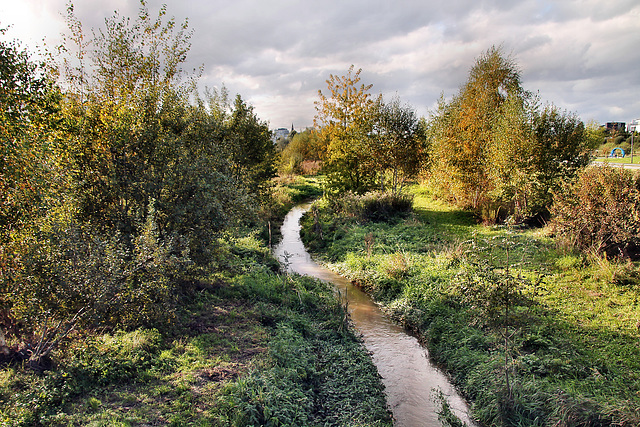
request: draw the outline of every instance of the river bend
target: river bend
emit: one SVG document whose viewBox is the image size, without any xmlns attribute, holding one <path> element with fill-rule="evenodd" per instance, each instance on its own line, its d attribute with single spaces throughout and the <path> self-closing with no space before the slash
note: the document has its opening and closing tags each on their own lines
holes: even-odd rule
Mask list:
<svg viewBox="0 0 640 427">
<path fill-rule="evenodd" d="M 468 416 L 468 408 L 465 402 L 457 393 L 444 374 L 430 362 L 427 351 L 418 341 L 401 327 L 388 319 L 370 297 L 341 276 L 314 262 L 300 239 L 300 218 L 309 209 L 309 205 L 301 205 L 292 209 L 285 218 L 282 228 L 282 240 L 274 251 L 279 260 L 286 265 L 291 272 L 315 277 L 333 284 L 342 294 L 347 296 L 350 317 L 357 331 L 361 334 L 367 349 L 371 352 L 373 361 L 382 377 L 389 408 L 392 411 L 396 427 L 423 427 L 440 426 L 437 413 L 437 407 L 433 399 L 433 389 L 441 389 L 448 398 L 449 403 L 456 415 L 470 426 L 474 425 Z"/>
</svg>

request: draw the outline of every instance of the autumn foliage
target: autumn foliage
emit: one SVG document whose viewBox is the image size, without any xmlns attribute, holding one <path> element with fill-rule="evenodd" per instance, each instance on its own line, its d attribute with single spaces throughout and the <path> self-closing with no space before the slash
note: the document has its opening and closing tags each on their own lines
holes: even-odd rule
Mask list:
<svg viewBox="0 0 640 427">
<path fill-rule="evenodd" d="M 430 168 L 428 175 L 430 183 L 442 197 L 462 207 L 473 210 L 484 222 L 499 222 L 508 217 L 521 221 L 537 217 L 547 218 L 553 189 L 563 180 L 572 176 L 579 170 L 588 164 L 590 148 L 583 124 L 575 115 L 564 112 L 551 105 L 540 107 L 538 97 L 523 89 L 516 63 L 498 48 L 493 47 L 479 57 L 470 71 L 468 80 L 449 102 L 442 99 L 430 123 Z"/>
<path fill-rule="evenodd" d="M 276 155 L 267 124 L 261 121 L 239 95 L 231 103 L 225 90 L 207 92 L 203 98 L 196 90 L 197 74 L 188 75 L 181 69 L 191 45 L 188 26 L 167 18 L 164 6 L 154 19 L 143 2 L 136 20 L 115 14 L 88 40 L 70 5 L 64 60 L 57 64 L 34 64 L 16 44 L 1 44 L 0 125 L 2 141 L 0 156 L 0 329 L 0 349 L 6 352 L 7 333 L 16 341 L 33 343 L 30 363 L 36 370 L 61 339 L 79 328 L 128 328 L 170 321 L 184 286 L 196 275 L 206 271 L 221 234 L 254 223 L 265 201 L 270 180 L 275 174 Z"/>
<path fill-rule="evenodd" d="M 598 255 L 605 254 L 611 257 L 628 257 L 637 258 L 640 254 L 640 174 L 619 168 L 601 166 L 586 169 L 575 181 L 565 184 L 556 191 L 552 212 L 554 216 L 552 224 L 558 240 L 562 245 Z"/>
</svg>

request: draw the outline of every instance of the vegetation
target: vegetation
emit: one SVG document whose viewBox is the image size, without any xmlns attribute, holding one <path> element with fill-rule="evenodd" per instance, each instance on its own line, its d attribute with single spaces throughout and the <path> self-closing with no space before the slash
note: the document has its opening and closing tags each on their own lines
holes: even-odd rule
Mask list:
<svg viewBox="0 0 640 427">
<path fill-rule="evenodd" d="M 352 64 L 345 76 L 331 75 L 327 81 L 328 89 L 327 96 L 319 89 L 319 99 L 316 103 L 317 114 L 314 120 L 323 154 L 323 169 L 327 176 L 327 190 L 335 194 L 347 191 L 362 193 L 375 188 L 385 189 L 385 183 L 389 182 L 391 190 L 395 193 L 400 191 L 405 180 L 415 177 L 424 163 L 425 156 L 424 141 L 424 123 L 419 121 L 411 106 L 401 104 L 398 97 L 386 104 L 380 94 L 374 102 L 369 92 L 373 85 L 359 84 L 361 69 L 355 72 Z"/>
<path fill-rule="evenodd" d="M 6 426 L 61 425 L 141 425 L 145 424 L 234 426 L 265 425 L 348 425 L 391 426 L 378 374 L 361 342 L 344 326 L 344 310 L 330 287 L 318 281 L 275 273 L 279 266 L 263 245 L 252 236 L 219 243 L 212 260 L 218 266 L 212 274 L 184 284 L 180 295 L 181 307 L 169 321 L 150 327 L 123 330 L 75 332 L 56 353 L 55 368 L 38 376 L 15 365 L 0 370 L 0 421 Z"/>
<path fill-rule="evenodd" d="M 583 125 L 575 115 L 561 112 L 554 106 L 540 107 L 536 97 L 522 89 L 519 70 L 511 58 L 504 55 L 500 49 L 493 47 L 481 56 L 470 70 L 469 79 L 450 102 L 441 101 L 431 120 L 431 146 L 429 179 L 439 195 L 461 207 L 474 210 L 482 220 L 492 223 L 499 222 L 510 216 L 520 221 L 539 216 L 548 217 L 548 209 L 551 203 L 551 191 L 563 180 L 569 178 L 589 163 L 591 147 Z"/>
<path fill-rule="evenodd" d="M 638 300 L 640 273 L 638 267 L 640 188 L 637 174 L 606 168 L 584 169 L 598 143 L 624 144 L 628 135 L 609 135 L 552 105 L 542 106 L 536 96 L 522 88 L 518 66 L 498 48 L 490 48 L 477 60 L 460 92 L 425 120 L 397 98 L 373 97 L 352 65 L 345 76 L 329 75 L 326 94 L 320 91 L 314 128 L 273 145 L 269 130 L 239 94 L 232 101 L 225 89 L 197 92 L 197 75 L 182 70 L 192 41 L 189 27 L 167 17 L 165 6 L 152 18 L 143 0 L 136 19 L 115 14 L 88 40 L 70 5 L 67 17 L 69 31 L 60 61 L 33 62 L 17 42 L 0 44 L 0 420 L 3 425 L 119 424 L 230 425 L 391 425 L 379 378 L 364 348 L 345 323 L 345 310 L 329 287 L 311 279 L 286 275 L 268 252 L 284 213 L 294 203 L 324 194 L 306 217 L 303 236 L 308 246 L 383 304 L 389 315 L 417 333 L 464 394 L 471 399 L 475 416 L 486 425 L 640 425 L 640 372 Z M 457 425 L 442 397 L 442 422 Z M 519 227 L 551 219 L 549 228 L 532 230 Z M 319 171 L 327 174 L 310 178 L 293 175 Z M 425 185 L 406 186 L 420 175 Z"/>
<path fill-rule="evenodd" d="M 333 268 L 370 293 L 393 318 L 418 334 L 428 347 L 430 356 L 451 373 L 452 380 L 472 403 L 473 414 L 482 424 L 499 426 L 516 425 L 637 425 L 640 421 L 638 328 L 639 266 L 625 261 L 585 255 L 558 247 L 546 230 L 521 229 L 511 226 L 478 226 L 472 215 L 434 200 L 424 187 L 414 186 L 414 214 L 407 217 L 395 216 L 388 222 L 373 222 L 347 217 L 331 203 L 318 203 L 304 219 L 303 236 L 307 244 Z"/>
<path fill-rule="evenodd" d="M 617 148 L 624 150 L 627 161 L 631 151 L 632 140 L 634 140 L 634 154 L 637 155 L 638 147 L 638 137 L 637 132 L 633 133 L 620 129 L 608 129 L 595 123 L 589 123 L 589 132 L 596 148 L 595 153 L 597 157 L 602 157 L 609 158 L 613 150 Z M 614 154 L 619 155 L 623 154 L 617 149 Z"/>
<path fill-rule="evenodd" d="M 361 192 L 371 187 L 375 179 L 375 173 L 370 164 L 371 159 L 367 154 L 367 140 L 373 124 L 372 118 L 374 103 L 369 92 L 372 86 L 363 84 L 359 86 L 361 69 L 353 73 L 354 67 L 350 66 L 347 75 L 341 77 L 333 75 L 327 80 L 329 95 L 324 95 L 322 91 L 318 91 L 319 99 L 316 103 L 317 114 L 314 120 L 314 124 L 319 130 L 319 137 L 325 154 L 324 163 L 324 168 L 328 175 L 328 186 L 338 192 L 348 190 Z"/>
<path fill-rule="evenodd" d="M 186 76 L 181 68 L 189 51 L 191 34 L 186 25 L 167 18 L 164 6 L 154 19 L 143 2 L 135 20 L 115 13 L 88 41 L 71 5 L 68 10 L 67 57 L 59 64 L 34 64 L 18 43 L 0 45 L 1 155 L 0 206 L 0 424 L 10 426 L 57 425 L 126 425 L 159 424 L 184 425 L 391 425 L 379 377 L 364 347 L 345 323 L 345 311 L 329 286 L 316 281 L 285 275 L 267 247 L 263 231 L 294 202 L 320 192 L 312 180 L 295 179 L 284 188 L 273 187 L 277 157 L 269 131 L 239 95 L 232 104 L 225 89 L 196 93 L 196 75 Z"/>
<path fill-rule="evenodd" d="M 617 168 L 599 166 L 586 169 L 575 182 L 567 184 L 557 192 L 553 209 L 553 227 L 559 242 L 571 248 L 598 255 L 604 254 L 610 257 L 637 258 L 640 254 L 640 174 Z"/>
<path fill-rule="evenodd" d="M 300 133 L 296 133 L 288 144 L 282 149 L 280 161 L 279 172 L 284 175 L 298 174 L 311 175 L 318 172 L 323 154 L 318 137 L 317 133 L 308 129 Z"/>
</svg>

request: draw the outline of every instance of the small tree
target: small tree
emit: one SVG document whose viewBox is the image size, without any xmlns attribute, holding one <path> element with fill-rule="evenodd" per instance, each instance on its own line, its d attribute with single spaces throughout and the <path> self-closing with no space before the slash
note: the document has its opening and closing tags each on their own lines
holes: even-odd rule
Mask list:
<svg viewBox="0 0 640 427">
<path fill-rule="evenodd" d="M 317 113 L 314 119 L 314 123 L 319 132 L 320 139 L 325 148 L 325 168 L 328 172 L 329 184 L 333 189 L 342 190 L 365 191 L 373 185 L 376 174 L 368 154 L 368 139 L 371 134 L 374 102 L 369 93 L 372 85 L 359 84 L 361 69 L 355 72 L 353 64 L 345 76 L 336 76 L 331 74 L 327 82 L 329 94 L 324 95 L 320 89 L 318 93 L 320 100 L 315 102 Z"/>
<path fill-rule="evenodd" d="M 323 155 L 318 139 L 317 133 L 308 129 L 300 133 L 296 133 L 292 138 L 289 144 L 285 147 L 281 153 L 281 157 L 279 169 L 282 173 L 303 173 L 303 162 L 319 162 Z"/>
<path fill-rule="evenodd" d="M 271 139 L 271 133 L 266 123 L 259 120 L 253 111 L 253 107 L 246 104 L 237 94 L 234 106 L 226 126 L 224 144 L 231 156 L 233 174 L 235 178 L 245 183 L 250 191 L 256 196 L 265 195 L 264 189 L 275 175 L 277 154 L 276 149 Z"/>
<path fill-rule="evenodd" d="M 493 143 L 493 136 L 496 123 L 503 111 L 503 106 L 510 96 L 521 98 L 526 95 L 521 86 L 520 73 L 512 58 L 504 55 L 500 48 L 493 47 L 478 58 L 469 73 L 469 79 L 449 104 L 441 100 L 438 110 L 433 118 L 432 133 L 434 140 L 432 146 L 432 171 L 435 185 L 447 196 L 463 207 L 470 208 L 481 212 L 488 202 L 488 193 L 493 187 L 488 173 L 487 151 Z"/>
<path fill-rule="evenodd" d="M 21 49 L 17 41 L 0 43 L 0 243 L 3 239 L 5 231 L 18 228 L 39 213 L 39 207 L 53 183 L 50 174 L 53 167 L 50 154 L 53 144 L 50 134 L 54 133 L 60 119 L 59 115 L 61 95 L 46 64 L 31 61 L 29 53 Z M 6 30 L 0 28 L 0 33 L 4 34 Z M 42 185 L 46 181 L 50 185 Z"/>
<path fill-rule="evenodd" d="M 372 136 L 369 141 L 369 148 L 378 170 L 381 175 L 381 189 L 384 190 L 384 176 L 385 172 L 391 173 L 391 190 L 396 195 L 401 189 L 404 181 L 415 176 L 422 166 L 425 153 L 424 137 L 420 133 L 419 120 L 414 110 L 409 105 L 401 105 L 400 98 L 396 97 L 386 104 L 380 97 L 377 102 L 376 106 Z"/>
<path fill-rule="evenodd" d="M 59 170 L 53 158 L 54 136 L 58 127 L 61 95 L 46 64 L 33 62 L 28 52 L 22 49 L 17 41 L 0 43 L 0 353 L 7 350 L 5 334 L 13 322 L 11 311 L 12 306 L 11 293 L 14 285 L 13 274 L 19 267 L 19 254 L 15 250 L 13 243 L 19 233 L 42 216 L 59 195 L 59 181 L 55 175 Z M 4 34 L 6 30 L 0 28 L 0 33 Z"/>
<path fill-rule="evenodd" d="M 519 221 L 538 216 L 547 218 L 553 188 L 574 175 L 589 163 L 592 146 L 581 121 L 573 114 L 563 112 L 552 105 L 541 108 L 537 96 L 522 89 L 518 69 L 512 59 L 503 56 L 500 49 L 492 48 L 479 58 L 470 71 L 469 80 L 451 102 L 440 101 L 438 111 L 433 115 L 430 128 L 431 181 L 442 196 L 465 208 L 473 209 L 485 222 L 499 222 L 510 216 Z"/>
</svg>

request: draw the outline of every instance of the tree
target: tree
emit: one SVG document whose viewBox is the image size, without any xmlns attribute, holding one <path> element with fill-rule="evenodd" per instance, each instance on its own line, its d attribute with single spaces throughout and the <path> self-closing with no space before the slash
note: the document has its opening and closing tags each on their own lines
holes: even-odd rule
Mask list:
<svg viewBox="0 0 640 427">
<path fill-rule="evenodd" d="M 49 177 L 51 164 L 48 154 L 51 150 L 51 140 L 46 136 L 55 129 L 59 120 L 60 90 L 57 88 L 46 64 L 31 61 L 29 53 L 21 49 L 17 41 L 0 43 L 0 231 L 0 243 L 8 230 L 18 228 L 39 212 L 40 203 L 45 196 L 44 191 L 49 187 L 43 184 Z M 0 28 L 0 33 L 6 32 Z"/>
<path fill-rule="evenodd" d="M 491 144 L 496 121 L 502 113 L 502 107 L 509 96 L 522 97 L 526 95 L 521 86 L 519 71 L 511 58 L 504 56 L 500 48 L 492 47 L 478 58 L 470 71 L 468 80 L 451 102 L 440 101 L 439 110 L 433 118 L 433 129 L 435 141 L 432 145 L 434 166 L 434 182 L 447 197 L 453 199 L 461 206 L 479 210 L 486 202 L 487 192 L 491 190 L 487 170 L 486 158 L 487 148 Z"/>
<path fill-rule="evenodd" d="M 323 156 L 321 148 L 319 144 L 317 133 L 308 129 L 295 134 L 288 145 L 282 150 L 279 170 L 283 173 L 303 173 L 303 162 L 318 162 Z"/>
<path fill-rule="evenodd" d="M 225 135 L 225 144 L 230 153 L 233 166 L 233 173 L 236 178 L 246 183 L 247 187 L 255 195 L 267 194 L 263 191 L 275 175 L 276 170 L 275 165 L 277 157 L 276 149 L 271 139 L 271 133 L 266 123 L 259 120 L 253 111 L 253 107 L 246 104 L 239 95 L 237 95 Z"/>
<path fill-rule="evenodd" d="M 504 220 L 508 215 L 519 221 L 539 216 L 548 217 L 552 191 L 560 182 L 573 176 L 589 162 L 591 148 L 582 123 L 575 115 L 560 111 L 552 105 L 541 108 L 537 96 L 522 89 L 518 70 L 512 59 L 504 57 L 500 49 L 493 47 L 481 56 L 471 70 L 469 80 L 449 103 L 441 99 L 437 112 L 433 115 L 430 129 L 431 139 L 431 181 L 443 196 L 463 207 L 473 209 L 484 221 L 493 222 Z"/>
<path fill-rule="evenodd" d="M 381 173 L 381 186 L 384 190 L 384 174 L 388 171 L 391 175 L 391 188 L 394 195 L 399 192 L 405 179 L 415 176 L 423 163 L 424 153 L 424 139 L 421 130 L 420 123 L 414 110 L 409 105 L 402 105 L 398 97 L 394 97 L 389 103 L 384 103 L 383 99 L 379 98 L 376 104 L 375 116 L 372 135 L 369 146 L 371 156 L 376 160 L 377 168 Z"/>
<path fill-rule="evenodd" d="M 107 227 L 115 226 L 125 233 L 135 232 L 137 225 L 143 223 L 151 202 L 160 198 L 163 178 L 175 165 L 172 160 L 180 151 L 180 136 L 186 127 L 184 120 L 188 99 L 193 90 L 191 82 L 182 80 L 180 67 L 190 47 L 190 34 L 185 23 L 177 26 L 174 19 L 165 20 L 166 8 L 161 8 L 156 19 L 151 18 L 143 1 L 135 22 L 116 13 L 105 21 L 105 29 L 95 33 L 91 55 L 77 53 L 78 57 L 90 56 L 93 60 L 87 70 L 82 62 L 77 68 L 64 74 L 84 76 L 79 86 L 70 85 L 70 90 L 66 97 L 65 112 L 70 125 L 69 136 L 63 149 L 72 180 L 72 188 L 82 219 L 102 224 Z M 69 23 L 80 51 L 83 47 L 81 29 L 70 8 Z"/>
<path fill-rule="evenodd" d="M 33 62 L 26 50 L 21 49 L 17 41 L 0 43 L 0 351 L 6 351 L 5 331 L 14 322 L 10 314 L 13 304 L 11 293 L 14 285 L 13 274 L 19 267 L 20 253 L 16 251 L 15 243 L 18 233 L 40 218 L 45 212 L 56 191 L 55 177 L 51 176 L 58 171 L 51 155 L 53 142 L 51 136 L 57 128 L 59 119 L 60 90 L 56 86 L 46 64 Z"/>
<path fill-rule="evenodd" d="M 44 357 L 76 325 L 134 327 L 170 314 L 178 288 L 200 269 L 206 268 L 221 232 L 257 215 L 255 200 L 273 172 L 273 150 L 268 129 L 238 95 L 233 110 L 228 103 L 225 90 L 204 100 L 197 96 L 193 79 L 185 79 L 181 70 L 191 43 L 187 26 L 165 18 L 165 8 L 152 20 L 143 0 L 135 21 L 116 13 L 105 21 L 105 27 L 89 42 L 84 39 L 81 25 L 69 7 L 70 40 L 76 47 L 68 46 L 64 74 L 66 91 L 62 94 L 16 51 L 1 50 L 9 65 L 17 64 L 19 73 L 9 72 L 0 90 L 5 115 L 0 117 L 10 145 L 3 142 L 1 162 L 10 159 L 11 174 L 2 173 L 0 184 L 20 190 L 22 179 L 29 172 L 29 194 L 43 194 L 42 200 L 28 200 L 39 209 L 37 219 L 15 209 L 2 210 L 0 221 L 11 222 L 11 239 L 3 239 L 8 234 L 3 224 L 0 246 L 0 317 L 3 323 L 22 321 L 24 339 L 38 345 L 34 357 Z M 1 92 L 15 80 L 20 91 Z M 17 206 L 11 193 L 3 206 Z M 44 173 L 33 174 L 40 159 Z M 17 217 L 26 218 L 18 229 L 13 219 Z M 56 193 L 42 190 L 56 183 Z M 52 122 L 55 133 L 40 124 Z M 43 113 L 50 108 L 56 113 L 51 118 Z"/>
<path fill-rule="evenodd" d="M 359 84 L 361 68 L 354 73 L 354 66 L 352 65 L 345 76 L 338 76 L 331 74 L 327 82 L 328 94 L 324 95 L 321 90 L 317 91 L 320 99 L 315 103 L 317 113 L 314 119 L 314 123 L 319 132 L 319 136 L 326 151 L 325 166 L 329 176 L 329 185 L 336 190 L 352 190 L 361 192 L 372 187 L 375 179 L 375 170 L 371 166 L 371 159 L 368 155 L 368 142 L 373 124 L 373 108 L 375 104 L 369 93 L 372 85 Z"/>
</svg>

